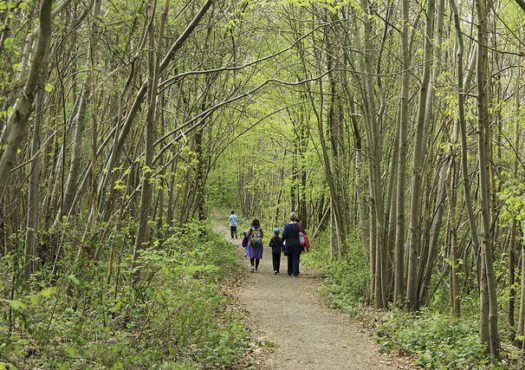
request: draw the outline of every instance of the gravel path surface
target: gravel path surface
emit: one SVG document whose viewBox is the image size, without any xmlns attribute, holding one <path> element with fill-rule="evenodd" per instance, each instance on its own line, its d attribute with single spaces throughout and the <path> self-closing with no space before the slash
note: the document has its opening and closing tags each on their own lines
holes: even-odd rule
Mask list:
<svg viewBox="0 0 525 370">
<path fill-rule="evenodd" d="M 247 322 L 254 332 L 255 341 L 269 343 L 270 350 L 256 351 L 251 360 L 251 367 L 259 369 L 385 369 L 410 368 L 405 364 L 378 352 L 378 346 L 373 342 L 360 324 L 353 321 L 346 315 L 338 310 L 330 309 L 321 301 L 318 291 L 319 283 L 314 277 L 313 273 L 301 267 L 301 274 L 298 278 L 286 275 L 286 257 L 282 255 L 280 275 L 274 275 L 272 265 L 271 248 L 265 247 L 259 273 L 251 273 L 249 261 L 243 257 L 246 270 L 245 282 L 233 293 L 247 313 Z M 228 227 L 216 226 L 215 229 L 230 240 Z M 240 239 L 230 241 L 238 245 L 240 255 L 245 251 L 240 245 Z"/>
</svg>

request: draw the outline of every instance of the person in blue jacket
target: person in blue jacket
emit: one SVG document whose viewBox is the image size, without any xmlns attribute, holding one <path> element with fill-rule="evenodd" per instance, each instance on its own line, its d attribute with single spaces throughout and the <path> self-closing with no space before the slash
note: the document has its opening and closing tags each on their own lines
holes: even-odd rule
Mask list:
<svg viewBox="0 0 525 370">
<path fill-rule="evenodd" d="M 232 209 L 231 214 L 229 217 L 229 220 L 231 236 L 232 239 L 237 239 L 237 227 L 238 217 Z"/>
<path fill-rule="evenodd" d="M 295 212 L 291 212 L 290 217 L 290 222 L 285 225 L 283 229 L 282 238 L 285 245 L 285 254 L 288 259 L 288 267 L 287 271 L 289 276 L 299 276 L 300 272 L 299 266 L 300 264 L 300 255 L 303 249 L 300 245 L 299 236 L 299 220 L 297 215 Z"/>
</svg>

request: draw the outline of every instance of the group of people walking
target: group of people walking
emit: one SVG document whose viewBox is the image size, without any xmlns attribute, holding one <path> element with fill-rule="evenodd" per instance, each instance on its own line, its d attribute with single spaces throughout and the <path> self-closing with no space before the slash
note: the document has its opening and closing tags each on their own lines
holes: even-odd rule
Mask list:
<svg viewBox="0 0 525 370">
<path fill-rule="evenodd" d="M 287 272 L 289 276 L 299 276 L 300 272 L 300 256 L 304 249 L 301 245 L 300 234 L 303 230 L 296 213 L 292 212 L 289 217 L 289 221 L 282 229 L 278 227 L 273 227 L 273 234 L 268 244 L 272 251 L 272 258 L 274 274 L 280 274 L 281 254 L 284 253 L 287 257 Z M 250 228 L 243 234 L 242 246 L 246 248 L 245 252 L 245 256 L 249 258 L 252 272 L 259 272 L 259 265 L 263 255 L 263 245 L 262 241 L 264 234 L 259 219 L 254 219 L 251 224 Z M 232 240 L 237 238 L 237 226 L 238 218 L 233 210 L 229 218 L 231 236 Z"/>
</svg>

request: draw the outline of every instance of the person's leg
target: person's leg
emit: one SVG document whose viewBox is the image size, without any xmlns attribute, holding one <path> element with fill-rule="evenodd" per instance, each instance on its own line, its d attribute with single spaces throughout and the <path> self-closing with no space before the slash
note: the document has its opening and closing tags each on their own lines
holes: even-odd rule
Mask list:
<svg viewBox="0 0 525 370">
<path fill-rule="evenodd" d="M 292 253 L 288 253 L 287 257 L 288 259 L 287 263 L 288 261 L 287 272 L 289 276 L 291 276 L 293 271 L 292 269 L 292 265 L 293 257 Z"/>
<path fill-rule="evenodd" d="M 276 269 L 274 269 L 278 272 L 276 273 L 280 273 L 280 265 L 281 257 L 281 253 L 275 254 L 276 258 Z"/>
<path fill-rule="evenodd" d="M 233 230 L 232 233 L 234 238 L 237 239 L 237 227 L 235 226 L 233 226 Z"/>
<path fill-rule="evenodd" d="M 255 267 L 257 272 L 259 271 L 258 266 L 259 268 L 260 259 L 258 258 L 256 259 L 255 260 Z"/>
<path fill-rule="evenodd" d="M 276 272 L 278 270 L 277 263 L 277 256 L 279 256 L 275 253 L 272 253 L 272 263 L 274 272 Z"/>
<path fill-rule="evenodd" d="M 300 259 L 300 255 L 301 251 L 299 250 L 298 250 L 294 252 L 293 257 L 293 274 L 294 276 L 298 276 L 300 272 L 299 269 Z"/>
<path fill-rule="evenodd" d="M 230 231 L 231 237 L 233 240 L 234 234 L 234 226 L 230 226 Z"/>
</svg>

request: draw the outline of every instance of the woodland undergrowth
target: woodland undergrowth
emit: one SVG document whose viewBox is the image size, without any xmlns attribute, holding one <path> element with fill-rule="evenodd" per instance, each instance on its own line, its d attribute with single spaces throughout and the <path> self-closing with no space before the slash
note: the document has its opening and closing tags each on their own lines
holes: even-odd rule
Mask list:
<svg viewBox="0 0 525 370">
<path fill-rule="evenodd" d="M 373 331 L 375 339 L 380 346 L 381 351 L 391 352 L 401 356 L 408 356 L 413 364 L 423 368 L 436 369 L 520 369 L 523 362 L 523 354 L 508 341 L 504 343 L 501 361 L 491 362 L 479 340 L 477 308 L 479 304 L 475 290 L 463 303 L 464 311 L 460 317 L 455 317 L 447 303 L 447 286 L 438 286 L 428 307 L 413 314 L 393 307 L 390 311 L 372 310 L 367 300 L 369 285 L 369 273 L 368 254 L 357 236 L 349 236 L 348 248 L 344 256 L 335 260 L 330 259 L 330 243 L 328 233 L 321 233 L 310 252 L 305 254 L 303 259 L 306 264 L 319 270 L 323 279 L 321 293 L 327 300 L 331 308 L 338 309 L 358 319 Z M 500 318 L 502 328 L 505 327 L 504 319 Z M 502 298 L 502 305 L 506 301 Z"/>
<path fill-rule="evenodd" d="M 107 264 L 86 258 L 76 264 L 59 266 L 59 273 L 52 274 L 45 266 L 33 278 L 30 288 L 13 288 L 12 271 L 17 269 L 19 256 L 13 255 L 8 256 L 10 263 L 2 263 L 1 280 L 4 293 L 12 291 L 12 299 L 1 300 L 0 347 L 0 363 L 7 368 L 111 368 L 115 369 L 134 368 L 223 368 L 235 365 L 242 355 L 248 332 L 235 311 L 228 309 L 232 300 L 221 293 L 221 286 L 240 271 L 234 246 L 211 232 L 209 226 L 193 223 L 178 229 L 170 230 L 167 237 L 154 241 L 153 247 L 143 250 L 137 264 L 133 266 L 129 253 L 121 253 L 130 248 L 131 242 L 123 234 L 120 239 L 130 242 L 111 249 L 115 263 L 109 277 Z M 64 246 L 64 255 L 72 254 L 71 247 Z"/>
</svg>

